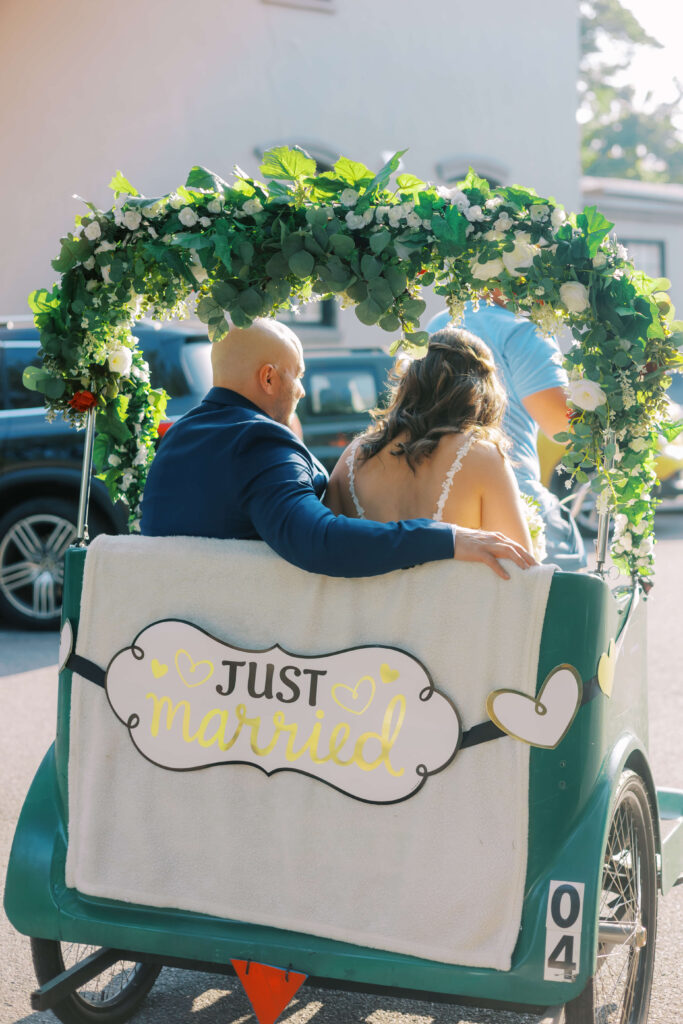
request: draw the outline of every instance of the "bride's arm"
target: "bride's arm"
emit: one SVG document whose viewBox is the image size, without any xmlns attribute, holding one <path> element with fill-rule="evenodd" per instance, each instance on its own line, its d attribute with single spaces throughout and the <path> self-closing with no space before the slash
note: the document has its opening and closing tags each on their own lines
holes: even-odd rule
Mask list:
<svg viewBox="0 0 683 1024">
<path fill-rule="evenodd" d="M 338 460 L 331 474 L 328 486 L 322 502 L 336 515 L 355 516 L 350 500 L 348 482 L 348 472 L 346 464 L 346 459 L 349 453 L 350 446 L 348 446 Z"/>
<path fill-rule="evenodd" d="M 480 479 L 481 507 L 481 529 L 500 532 L 521 544 L 531 553 L 532 543 L 516 479 L 509 462 L 493 444 L 476 446 L 480 457 L 482 474 Z M 487 452 L 481 451 L 486 446 Z"/>
</svg>

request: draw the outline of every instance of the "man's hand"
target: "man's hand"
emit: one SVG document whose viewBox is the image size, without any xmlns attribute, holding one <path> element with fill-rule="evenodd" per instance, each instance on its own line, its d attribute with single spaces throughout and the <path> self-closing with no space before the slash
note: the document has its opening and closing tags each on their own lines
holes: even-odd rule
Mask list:
<svg viewBox="0 0 683 1024">
<path fill-rule="evenodd" d="M 500 577 L 507 580 L 511 577 L 500 564 L 498 559 L 511 560 L 523 569 L 538 564 L 531 554 L 520 544 L 499 533 L 470 529 L 458 526 L 456 530 L 454 559 L 464 561 L 477 561 L 484 562 Z"/>
</svg>

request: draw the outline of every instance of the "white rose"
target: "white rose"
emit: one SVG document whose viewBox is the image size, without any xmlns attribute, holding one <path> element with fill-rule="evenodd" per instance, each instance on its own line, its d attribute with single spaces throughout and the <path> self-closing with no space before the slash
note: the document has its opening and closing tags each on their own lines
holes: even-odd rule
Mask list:
<svg viewBox="0 0 683 1024">
<path fill-rule="evenodd" d="M 111 351 L 108 357 L 108 365 L 110 370 L 123 376 L 129 375 L 132 364 L 132 353 L 130 349 L 122 347 Z"/>
<path fill-rule="evenodd" d="M 193 227 L 198 222 L 198 217 L 195 211 L 189 207 L 183 207 L 180 211 L 178 215 L 181 224 L 186 227 Z"/>
<path fill-rule="evenodd" d="M 628 524 L 628 517 L 622 513 L 618 513 L 615 518 L 615 532 L 617 535 L 623 532 L 626 528 Z"/>
<path fill-rule="evenodd" d="M 157 202 L 157 203 L 150 204 L 142 208 L 141 213 L 148 219 L 154 219 L 160 215 L 161 209 L 161 204 Z"/>
<path fill-rule="evenodd" d="M 93 269 L 95 265 L 95 259 L 92 255 L 86 259 L 83 263 L 83 268 L 89 271 Z"/>
<path fill-rule="evenodd" d="M 508 213 L 503 211 L 494 223 L 493 227 L 498 230 L 504 232 L 508 230 L 512 227 L 513 222 Z"/>
<path fill-rule="evenodd" d="M 440 197 L 448 200 L 462 212 L 470 206 L 470 202 L 464 192 L 457 188 L 450 188 L 439 186 L 437 189 L 437 193 Z"/>
<path fill-rule="evenodd" d="M 220 213 L 222 209 L 222 201 L 218 198 L 214 198 L 207 204 L 207 208 L 208 212 L 215 215 Z"/>
<path fill-rule="evenodd" d="M 550 208 L 544 204 L 535 204 L 529 210 L 529 215 L 532 222 L 536 223 L 546 219 Z"/>
<path fill-rule="evenodd" d="M 631 551 L 633 546 L 631 533 L 625 531 L 620 537 L 616 543 L 622 551 L 627 552 Z"/>
<path fill-rule="evenodd" d="M 158 233 L 155 229 L 155 228 L 150 225 L 147 229 L 149 236 L 154 239 L 158 238 Z"/>
<path fill-rule="evenodd" d="M 90 292 L 94 291 L 100 284 L 94 279 L 90 279 L 86 284 L 86 291 Z"/>
<path fill-rule="evenodd" d="M 202 227 L 206 228 L 210 227 L 212 222 L 210 218 L 204 216 L 199 218 L 199 222 Z"/>
<path fill-rule="evenodd" d="M 257 197 L 251 199 L 247 200 L 242 209 L 242 212 L 248 215 L 253 216 L 263 211 L 263 207 L 259 198 Z"/>
<path fill-rule="evenodd" d="M 177 193 L 173 193 L 169 198 L 169 204 L 174 210 L 178 210 L 184 206 L 184 201 Z"/>
<path fill-rule="evenodd" d="M 639 453 L 645 451 L 650 447 L 649 442 L 646 438 L 642 437 L 635 437 L 629 444 L 629 448 L 633 451 Z"/>
<path fill-rule="evenodd" d="M 595 381 L 585 378 L 581 378 L 580 380 L 570 381 L 568 387 L 568 396 L 570 401 L 579 408 L 589 411 L 593 411 L 599 406 L 606 402 L 606 394 Z"/>
<path fill-rule="evenodd" d="M 654 541 L 651 535 L 647 537 L 642 538 L 638 546 L 637 551 L 638 555 L 642 557 L 652 554 L 654 550 Z"/>
<path fill-rule="evenodd" d="M 577 281 L 570 281 L 564 283 L 559 290 L 560 298 L 562 302 L 569 311 L 573 313 L 581 313 L 589 307 L 588 290 L 584 285 Z"/>
<path fill-rule="evenodd" d="M 479 205 L 472 205 L 464 210 L 465 215 L 470 222 L 481 221 L 485 219 L 484 213 Z"/>
<path fill-rule="evenodd" d="M 123 216 L 123 224 L 131 231 L 136 230 L 140 225 L 142 218 L 141 213 L 135 209 L 127 210 Z"/>
<path fill-rule="evenodd" d="M 517 240 L 513 250 L 502 254 L 503 263 L 508 272 L 513 276 L 520 276 L 521 271 L 531 266 L 535 257 L 539 251 L 537 246 L 532 245 L 528 242 L 523 240 Z"/>
<path fill-rule="evenodd" d="M 349 207 L 355 206 L 359 197 L 359 192 L 351 188 L 345 188 L 340 195 L 340 201 L 344 206 Z"/>
<path fill-rule="evenodd" d="M 135 474 L 130 470 L 126 470 L 123 474 L 121 478 L 121 486 L 124 491 L 128 489 L 133 482 L 135 478 Z"/>
<path fill-rule="evenodd" d="M 618 257 L 623 260 L 628 260 L 628 250 L 623 244 L 617 243 L 615 251 Z"/>
<path fill-rule="evenodd" d="M 503 263 L 500 257 L 483 263 L 474 260 L 471 265 L 471 271 L 472 275 L 475 279 L 487 281 L 497 277 L 503 272 Z"/>
<path fill-rule="evenodd" d="M 557 230 L 567 219 L 564 209 L 557 207 L 551 211 L 551 223 L 553 228 Z"/>
<path fill-rule="evenodd" d="M 100 254 L 98 253 L 113 251 L 117 249 L 117 245 L 115 243 L 109 242 L 105 240 L 98 245 L 95 250 L 95 253 Z"/>
<path fill-rule="evenodd" d="M 95 220 L 93 220 L 84 228 L 83 233 L 89 240 L 93 241 L 101 236 L 101 228 L 99 223 Z"/>
<path fill-rule="evenodd" d="M 115 454 L 111 454 L 108 459 L 108 462 L 110 465 L 115 467 L 121 464 L 121 458 Z"/>
<path fill-rule="evenodd" d="M 485 233 L 483 237 L 488 241 L 498 241 L 503 240 L 505 236 L 504 236 L 503 232 L 492 229 Z"/>
<path fill-rule="evenodd" d="M 422 219 L 414 212 L 410 212 L 406 218 L 406 222 L 408 226 L 414 228 L 418 228 L 422 226 Z"/>
<path fill-rule="evenodd" d="M 490 210 L 494 210 L 503 203 L 503 199 L 498 196 L 490 199 L 486 201 L 485 205 L 486 209 Z"/>
<path fill-rule="evenodd" d="M 143 465 L 147 464 L 148 454 L 149 454 L 147 448 L 142 445 L 138 450 L 133 460 L 132 465 L 136 466 Z"/>
</svg>

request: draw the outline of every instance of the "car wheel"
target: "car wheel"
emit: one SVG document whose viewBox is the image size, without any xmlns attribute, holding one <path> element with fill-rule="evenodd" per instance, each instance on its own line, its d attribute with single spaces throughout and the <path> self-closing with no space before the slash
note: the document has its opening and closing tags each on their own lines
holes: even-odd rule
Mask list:
<svg viewBox="0 0 683 1024">
<path fill-rule="evenodd" d="M 57 629 L 60 624 L 65 553 L 76 537 L 77 503 L 55 495 L 22 501 L 0 518 L 0 615 L 13 625 L 33 629 Z M 91 537 L 102 531 L 102 524 L 91 516 Z"/>
</svg>

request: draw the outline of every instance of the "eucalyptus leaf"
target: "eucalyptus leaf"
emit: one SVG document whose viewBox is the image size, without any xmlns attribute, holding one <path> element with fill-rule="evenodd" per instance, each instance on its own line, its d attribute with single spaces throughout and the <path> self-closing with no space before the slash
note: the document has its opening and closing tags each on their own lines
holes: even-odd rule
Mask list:
<svg viewBox="0 0 683 1024">
<path fill-rule="evenodd" d="M 390 231 L 386 229 L 383 229 L 371 235 L 370 240 L 370 248 L 375 255 L 379 255 L 387 246 L 391 241 L 392 236 Z"/>
<path fill-rule="evenodd" d="M 371 326 L 377 323 L 384 312 L 380 306 L 369 297 L 355 306 L 355 312 L 358 319 L 367 326 Z"/>
<path fill-rule="evenodd" d="M 339 256 L 346 259 L 355 251 L 356 246 L 352 236 L 339 233 L 330 236 L 330 246 L 335 253 Z"/>
<path fill-rule="evenodd" d="M 293 254 L 289 259 L 289 267 L 294 274 L 300 278 L 305 278 L 309 277 L 313 269 L 315 262 L 313 255 L 306 250 L 302 250 Z"/>
</svg>

